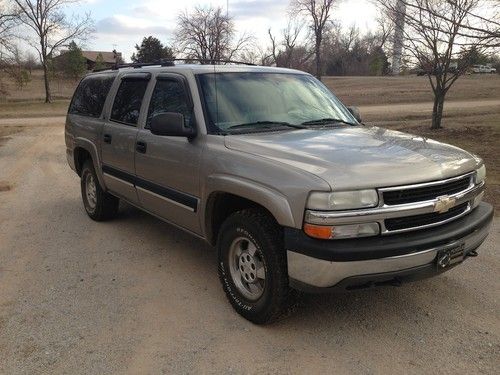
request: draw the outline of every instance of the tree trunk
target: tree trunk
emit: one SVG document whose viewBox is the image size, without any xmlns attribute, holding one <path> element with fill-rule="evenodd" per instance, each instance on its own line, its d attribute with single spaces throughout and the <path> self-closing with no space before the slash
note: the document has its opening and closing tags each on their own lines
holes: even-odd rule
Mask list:
<svg viewBox="0 0 500 375">
<path fill-rule="evenodd" d="M 438 129 L 442 128 L 441 123 L 442 118 L 443 114 L 444 105 L 445 97 L 446 93 L 441 91 L 436 91 L 435 94 L 434 99 L 434 103 L 432 117 L 432 122 L 431 129 Z"/>
<path fill-rule="evenodd" d="M 51 101 L 50 82 L 49 83 L 48 70 L 47 64 L 45 61 L 43 64 L 44 77 L 45 93 L 45 103 L 50 103 Z"/>
<path fill-rule="evenodd" d="M 321 54 L 319 42 L 316 42 L 316 75 L 317 79 L 321 81 Z"/>
</svg>

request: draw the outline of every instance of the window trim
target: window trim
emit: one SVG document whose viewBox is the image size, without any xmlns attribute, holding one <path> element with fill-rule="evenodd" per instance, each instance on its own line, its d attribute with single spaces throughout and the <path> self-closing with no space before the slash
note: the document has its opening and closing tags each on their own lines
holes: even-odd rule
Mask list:
<svg viewBox="0 0 500 375">
<path fill-rule="evenodd" d="M 194 107 L 194 102 L 191 93 L 189 84 L 185 76 L 175 73 L 160 73 L 155 77 L 155 81 L 148 99 L 148 103 L 147 107 L 146 116 L 144 120 L 143 129 L 149 131 L 151 131 L 147 124 L 148 117 L 151 104 L 155 90 L 159 81 L 171 81 L 175 82 L 180 83 L 184 90 L 186 96 L 188 108 L 192 113 L 191 123 L 193 121 L 193 125 L 196 129 L 196 117 Z"/>
<path fill-rule="evenodd" d="M 139 128 L 140 117 L 142 108 L 146 99 L 146 95 L 148 90 L 149 83 L 151 79 L 151 73 L 142 72 L 144 73 L 132 73 L 126 74 L 120 77 L 120 82 L 114 94 L 111 104 L 109 112 L 109 117 L 108 121 L 125 126 Z M 146 86 L 141 103 L 139 110 L 139 114 L 137 120 L 135 124 L 125 122 L 117 120 L 112 118 L 114 105 L 119 91 L 122 84 L 127 81 L 146 81 Z"/>
<path fill-rule="evenodd" d="M 90 74 L 85 76 L 81 78 L 74 92 L 67 110 L 67 115 L 79 116 L 86 117 L 94 119 L 104 119 L 106 110 L 106 104 L 109 97 L 113 90 L 113 86 L 116 80 L 117 73 L 103 73 L 99 74 Z M 79 113 L 71 113 L 70 111 L 74 101 L 77 92 L 84 80 L 93 78 L 94 77 L 100 77 L 102 76 L 107 77 L 112 79 L 111 85 L 110 85 L 105 97 L 100 114 L 97 116 L 92 116 Z"/>
</svg>

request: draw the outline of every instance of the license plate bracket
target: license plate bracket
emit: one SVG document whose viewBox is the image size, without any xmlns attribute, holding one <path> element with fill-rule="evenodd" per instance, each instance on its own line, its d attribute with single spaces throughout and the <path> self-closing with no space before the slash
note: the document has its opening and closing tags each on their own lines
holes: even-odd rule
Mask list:
<svg viewBox="0 0 500 375">
<path fill-rule="evenodd" d="M 464 243 L 456 246 L 444 249 L 439 250 L 436 259 L 436 264 L 438 269 L 441 270 L 452 266 L 463 261 L 465 256 L 464 247 Z"/>
</svg>

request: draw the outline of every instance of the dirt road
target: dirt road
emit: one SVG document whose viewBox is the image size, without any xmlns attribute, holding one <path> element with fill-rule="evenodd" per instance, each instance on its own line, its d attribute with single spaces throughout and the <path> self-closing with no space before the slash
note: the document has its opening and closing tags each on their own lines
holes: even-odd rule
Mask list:
<svg viewBox="0 0 500 375">
<path fill-rule="evenodd" d="M 15 135 L 0 148 L 0 215 L 0 373 L 10 374 L 197 373 L 294 373 L 418 374 L 435 372 L 455 374 L 496 373 L 500 365 L 500 287 L 498 283 L 500 224 L 497 220 L 489 238 L 480 250 L 480 256 L 439 277 L 399 288 L 390 287 L 346 294 L 305 296 L 296 314 L 289 319 L 268 327 L 255 326 L 239 317 L 227 303 L 217 278 L 214 251 L 202 242 L 128 206 L 124 206 L 118 219 L 108 223 L 95 223 L 86 216 L 81 205 L 78 179 L 65 162 L 63 126 L 29 127 Z"/>
</svg>

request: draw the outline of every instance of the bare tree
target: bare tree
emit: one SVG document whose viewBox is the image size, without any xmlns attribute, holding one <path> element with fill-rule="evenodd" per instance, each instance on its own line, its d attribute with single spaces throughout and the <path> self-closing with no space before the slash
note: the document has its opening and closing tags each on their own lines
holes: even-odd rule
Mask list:
<svg viewBox="0 0 500 375">
<path fill-rule="evenodd" d="M 268 34 L 271 42 L 267 58 L 271 60 L 276 66 L 298 69 L 304 69 L 307 62 L 314 54 L 314 50 L 307 49 L 302 43 L 301 45 L 302 37 L 301 36 L 303 27 L 295 18 L 289 18 L 286 28 L 281 30 L 280 39 L 278 40 L 276 36 L 272 33 L 271 29 L 268 30 Z"/>
<path fill-rule="evenodd" d="M 218 60 L 232 60 L 237 53 L 241 53 L 248 45 L 251 41 L 251 37 L 245 34 L 237 38 L 233 19 L 220 7 L 195 7 L 191 13 L 187 11 L 179 15 L 176 33 L 177 47 L 180 53 L 185 55 L 186 59 L 198 59 L 204 62 L 213 64 Z"/>
<path fill-rule="evenodd" d="M 387 13 L 383 11 L 379 11 L 378 16 L 377 14 L 376 21 L 377 27 L 375 36 L 376 36 L 378 43 L 378 47 L 383 48 L 389 43 L 391 43 L 392 39 L 392 34 L 393 36 L 395 26 L 393 22 L 390 17 L 388 17 Z"/>
<path fill-rule="evenodd" d="M 331 9 L 333 5 L 337 0 L 292 0 L 291 5 L 292 11 L 298 14 L 303 14 L 310 18 L 310 27 L 313 33 L 316 65 L 316 75 L 318 79 L 321 79 L 322 71 L 322 58 L 321 60 L 322 44 L 324 34 L 327 28 L 331 13 Z"/>
<path fill-rule="evenodd" d="M 440 129 L 441 125 L 446 94 L 459 77 L 463 75 L 469 67 L 470 61 L 467 57 L 467 51 L 473 48 L 481 50 L 498 44 L 498 40 L 492 36 L 495 32 L 494 24 L 498 25 L 498 19 L 487 19 L 477 14 L 478 10 L 487 5 L 488 1 L 476 0 L 400 0 L 396 1 L 377 0 L 381 7 L 395 20 L 404 15 L 404 46 L 407 52 L 413 56 L 426 73 L 434 94 L 434 100 L 431 129 Z M 403 3 L 405 10 L 403 15 L 399 3 Z"/>
<path fill-rule="evenodd" d="M 17 23 L 17 13 L 7 8 L 7 4 L 4 0 L 0 0 L 0 54 L 2 53 L 2 49 L 10 50 L 12 46 L 11 42 L 14 36 L 13 31 Z"/>
<path fill-rule="evenodd" d="M 19 90 L 22 90 L 24 86 L 28 84 L 31 79 L 29 72 L 25 66 L 25 61 L 21 52 L 18 47 L 19 46 L 14 45 L 10 47 L 10 53 L 9 57 L 3 60 L 2 66 L 4 70 L 16 85 Z"/>
<path fill-rule="evenodd" d="M 72 40 L 85 40 L 93 30 L 93 23 L 90 14 L 86 14 L 82 17 L 68 17 L 64 12 L 65 6 L 80 2 L 77 0 L 14 0 L 20 15 L 20 21 L 32 31 L 36 36 L 36 40 L 29 43 L 37 50 L 44 72 L 45 96 L 45 102 L 51 102 L 51 94 L 49 78 L 49 69 L 50 61 L 57 50 L 67 44 Z"/>
</svg>

